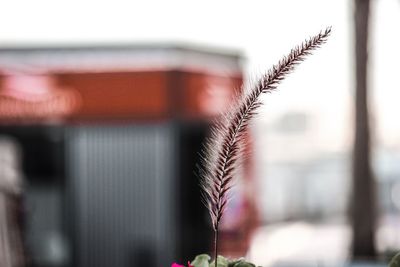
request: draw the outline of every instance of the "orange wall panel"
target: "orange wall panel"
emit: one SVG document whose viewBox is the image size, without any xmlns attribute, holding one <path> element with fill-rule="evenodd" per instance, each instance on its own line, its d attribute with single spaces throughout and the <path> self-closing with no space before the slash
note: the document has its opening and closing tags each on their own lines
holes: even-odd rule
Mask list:
<svg viewBox="0 0 400 267">
<path fill-rule="evenodd" d="M 77 96 L 78 106 L 69 113 L 63 117 L 78 122 L 119 120 L 130 121 L 137 121 L 156 120 L 173 118 L 187 120 L 206 120 L 214 118 L 226 109 L 230 104 L 234 91 L 239 90 L 242 82 L 241 74 L 227 76 L 198 72 L 179 70 L 167 71 L 142 71 L 120 72 L 86 73 L 69 73 L 47 74 L 50 80 L 54 80 L 54 84 L 49 84 L 49 92 L 57 92 L 65 94 L 69 91 Z M 38 84 L 27 83 L 26 86 L 34 87 Z M 36 88 L 26 88 L 30 90 L 35 91 Z M 0 91 L 2 80 L 0 75 Z"/>
<path fill-rule="evenodd" d="M 183 76 L 183 90 L 182 95 L 184 100 L 182 104 L 182 112 L 186 118 L 213 118 L 228 108 L 235 90 L 239 90 L 242 83 L 242 79 L 241 75 L 233 76 L 225 76 L 213 75 L 202 73 L 185 73 Z"/>
<path fill-rule="evenodd" d="M 90 73 L 68 74 L 57 74 L 57 80 L 61 86 L 77 90 L 81 95 L 82 105 L 79 111 L 72 115 L 72 119 L 108 119 L 106 118 L 119 119 L 154 118 L 161 118 L 166 117 L 169 111 L 167 85 L 167 76 L 165 72 L 132 72 L 128 73 Z"/>
</svg>

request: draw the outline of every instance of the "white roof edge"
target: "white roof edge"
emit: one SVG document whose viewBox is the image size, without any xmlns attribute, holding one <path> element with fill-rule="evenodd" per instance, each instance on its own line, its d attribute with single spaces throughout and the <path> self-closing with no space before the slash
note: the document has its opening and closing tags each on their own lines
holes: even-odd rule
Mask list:
<svg viewBox="0 0 400 267">
<path fill-rule="evenodd" d="M 89 72 L 151 70 L 196 70 L 204 72 L 218 73 L 229 75 L 241 73 L 242 69 L 243 56 L 239 52 L 230 50 L 225 51 L 219 48 L 219 50 L 205 47 L 183 46 L 169 46 L 141 45 L 139 46 L 120 46 L 68 47 L 18 48 L 0 48 L 0 72 L 4 73 L 11 72 L 47 73 L 50 72 Z"/>
</svg>

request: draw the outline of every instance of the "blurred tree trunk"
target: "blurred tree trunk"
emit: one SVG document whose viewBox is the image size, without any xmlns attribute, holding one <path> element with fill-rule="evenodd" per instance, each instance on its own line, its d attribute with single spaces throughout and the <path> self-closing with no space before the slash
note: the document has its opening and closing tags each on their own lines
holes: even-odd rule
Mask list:
<svg viewBox="0 0 400 267">
<path fill-rule="evenodd" d="M 368 27 L 370 0 L 355 0 L 354 11 L 355 30 L 356 80 L 355 107 L 355 133 L 353 157 L 353 190 L 351 206 L 351 215 L 353 236 L 352 253 L 353 259 L 357 260 L 362 259 L 373 259 L 376 255 L 376 251 L 374 241 L 374 235 L 376 214 L 375 195 L 375 187 L 372 169 L 370 163 L 370 135 L 368 109 L 367 67 L 368 55 Z"/>
</svg>

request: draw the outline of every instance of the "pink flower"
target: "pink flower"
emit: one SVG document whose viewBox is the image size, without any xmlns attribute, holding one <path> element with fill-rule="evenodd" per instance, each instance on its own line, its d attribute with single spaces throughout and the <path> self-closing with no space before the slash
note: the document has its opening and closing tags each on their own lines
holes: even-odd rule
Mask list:
<svg viewBox="0 0 400 267">
<path fill-rule="evenodd" d="M 173 267 L 186 267 L 184 265 L 176 264 L 178 263 L 174 263 L 170 266 Z M 192 266 L 188 260 L 188 267 L 194 267 L 193 264 Z"/>
</svg>

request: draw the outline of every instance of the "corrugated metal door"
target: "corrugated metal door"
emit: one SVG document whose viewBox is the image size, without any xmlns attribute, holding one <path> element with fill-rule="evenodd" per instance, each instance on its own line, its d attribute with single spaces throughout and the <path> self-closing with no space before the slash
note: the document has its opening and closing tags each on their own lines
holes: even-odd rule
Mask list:
<svg viewBox="0 0 400 267">
<path fill-rule="evenodd" d="M 147 126 L 74 127 L 68 131 L 67 140 L 67 158 L 69 174 L 69 191 L 73 205 L 74 239 L 75 253 L 77 257 L 76 263 L 80 267 L 90 267 L 167 266 L 173 261 L 175 245 L 175 212 L 174 207 L 176 183 L 174 169 L 175 163 L 174 134 L 171 127 L 165 125 Z"/>
</svg>

